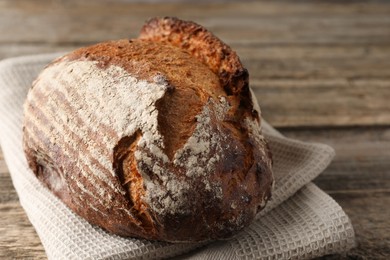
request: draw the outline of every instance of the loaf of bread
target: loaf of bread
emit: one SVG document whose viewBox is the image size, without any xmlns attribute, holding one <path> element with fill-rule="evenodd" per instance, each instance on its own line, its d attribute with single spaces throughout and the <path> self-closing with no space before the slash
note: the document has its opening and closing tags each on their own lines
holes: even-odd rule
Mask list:
<svg viewBox="0 0 390 260">
<path fill-rule="evenodd" d="M 200 25 L 174 18 L 153 18 L 143 26 L 139 38 L 105 42 L 76 50 L 52 62 L 40 74 L 29 91 L 24 108 L 23 144 L 29 166 L 39 180 L 74 212 L 88 221 L 114 234 L 155 240 L 175 242 L 191 242 L 227 238 L 251 223 L 255 216 L 265 205 L 270 196 L 273 182 L 271 153 L 261 132 L 260 111 L 251 94 L 248 83 L 248 73 L 233 50 Z"/>
</svg>

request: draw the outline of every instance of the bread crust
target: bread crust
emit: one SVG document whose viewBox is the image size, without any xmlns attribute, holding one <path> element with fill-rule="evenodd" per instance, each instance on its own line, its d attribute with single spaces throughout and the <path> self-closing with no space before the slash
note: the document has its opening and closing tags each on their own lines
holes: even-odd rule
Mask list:
<svg viewBox="0 0 390 260">
<path fill-rule="evenodd" d="M 24 150 L 30 167 L 40 181 L 77 214 L 108 231 L 119 235 L 174 242 L 187 242 L 204 241 L 228 237 L 249 224 L 270 197 L 273 180 L 271 153 L 261 133 L 260 111 L 254 108 L 248 82 L 248 73 L 233 50 L 203 27 L 192 22 L 167 17 L 151 19 L 142 29 L 139 39 L 111 41 L 79 49 L 54 61 L 40 74 L 30 90 L 24 108 L 25 115 L 23 137 Z"/>
</svg>

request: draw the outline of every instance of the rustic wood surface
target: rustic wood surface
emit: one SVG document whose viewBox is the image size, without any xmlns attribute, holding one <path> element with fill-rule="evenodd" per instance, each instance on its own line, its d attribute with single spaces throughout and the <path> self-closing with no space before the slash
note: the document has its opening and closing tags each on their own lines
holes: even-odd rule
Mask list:
<svg viewBox="0 0 390 260">
<path fill-rule="evenodd" d="M 75 0 L 65 1 L 54 1 L 0 0 L 0 59 L 21 55 L 63 51 L 105 40 L 136 36 L 143 22 L 150 17 L 171 15 L 195 21 L 206 26 L 226 42 L 235 48 L 251 73 L 251 85 L 260 101 L 265 118 L 287 136 L 301 140 L 328 143 L 336 149 L 337 156 L 330 166 L 315 182 L 338 202 L 348 214 L 355 228 L 358 246 L 345 254 L 323 257 L 327 259 L 390 259 L 390 131 L 390 2 L 384 1 L 246 1 L 226 2 L 220 1 L 197 4 L 180 3 L 138 4 L 131 1 L 96 1 L 84 5 Z M 33 259 L 46 259 L 43 247 L 19 203 L 3 157 L 0 151 L 0 259 L 28 258 Z"/>
</svg>

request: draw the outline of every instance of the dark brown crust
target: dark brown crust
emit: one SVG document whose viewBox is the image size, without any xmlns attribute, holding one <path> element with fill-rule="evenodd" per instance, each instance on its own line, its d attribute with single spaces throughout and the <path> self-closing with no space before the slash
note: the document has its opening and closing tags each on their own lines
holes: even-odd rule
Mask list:
<svg viewBox="0 0 390 260">
<path fill-rule="evenodd" d="M 142 39 L 155 42 L 163 42 L 168 43 L 187 51 L 193 56 L 209 67 L 219 78 L 222 87 L 224 88 L 228 95 L 233 94 L 237 95 L 244 88 L 248 86 L 248 72 L 243 66 L 236 53 L 227 45 L 203 27 L 193 22 L 180 20 L 176 18 L 168 17 L 163 18 L 155 18 L 151 19 L 143 26 L 139 38 Z"/>
<path fill-rule="evenodd" d="M 214 173 L 207 177 L 213 183 L 221 183 L 223 199 L 216 199 L 214 194 L 205 188 L 201 178 L 193 183 L 193 192 L 185 195 L 185 199 L 192 210 L 192 214 L 161 215 L 154 212 L 142 200 L 145 189 L 134 155 L 136 144 L 142 134 L 139 130 L 132 136 L 125 137 L 119 140 L 113 152 L 113 168 L 117 176 L 116 182 L 126 191 L 126 195 L 115 196 L 116 206 L 131 211 L 133 218 L 129 219 L 114 206 L 110 211 L 99 207 L 97 212 L 87 207 L 94 204 L 94 198 L 90 197 L 85 201 L 85 209 L 75 205 L 67 188 L 78 189 L 73 183 L 66 181 L 65 173 L 78 172 L 70 162 L 73 158 L 65 158 L 61 153 L 61 147 L 54 147 L 42 133 L 38 138 L 45 144 L 42 151 L 38 149 L 38 145 L 29 137 L 29 131 L 35 131 L 34 127 L 25 118 L 24 144 L 26 156 L 30 166 L 40 180 L 74 211 L 91 222 L 115 234 L 167 241 L 201 241 L 228 237 L 249 224 L 263 205 L 262 198 L 271 196 L 272 177 L 270 152 L 266 143 L 259 144 L 250 134 L 245 122 L 246 118 L 259 120 L 259 114 L 254 110 L 248 83 L 248 72 L 242 65 L 236 53 L 228 46 L 200 25 L 174 18 L 153 18 L 143 28 L 139 39 L 113 41 L 79 49 L 57 60 L 53 64 L 65 61 L 79 60 L 88 60 L 97 61 L 102 70 L 112 65 L 121 67 L 139 79 L 155 82 L 157 76 L 167 81 L 171 90 L 155 104 L 158 111 L 158 128 L 164 138 L 165 152 L 170 159 L 192 134 L 196 123 L 195 116 L 199 114 L 207 101 L 225 97 L 232 106 L 223 122 L 212 117 L 210 124 L 228 137 L 226 143 L 221 144 L 225 152 L 224 159 L 220 161 Z M 168 170 L 174 174 L 186 179 L 185 172 L 171 164 Z M 59 190 L 55 190 L 51 179 L 65 181 Z M 153 170 L 146 168 L 141 168 L 150 178 L 154 178 Z M 101 132 L 115 138 L 116 133 L 103 128 Z M 27 108 L 39 114 L 39 108 L 27 104 Z M 80 180 L 90 189 L 95 188 L 80 176 Z M 35 94 L 39 93 L 39 81 L 32 90 Z M 54 170 L 47 165 L 62 165 Z M 230 221 L 240 216 L 240 221 L 234 222 Z M 99 136 L 95 134 L 90 137 L 98 140 Z M 237 202 L 233 209 L 232 201 Z M 44 98 L 39 100 L 44 104 Z"/>
<path fill-rule="evenodd" d="M 194 57 L 209 67 L 211 71 L 215 73 L 218 77 L 221 85 L 228 96 L 235 96 L 229 100 L 237 102 L 236 107 L 240 107 L 245 112 L 245 116 L 250 116 L 259 120 L 259 116 L 255 110 L 253 110 L 253 105 L 251 95 L 249 88 L 249 75 L 247 69 L 244 68 L 237 54 L 227 45 L 209 31 L 200 25 L 190 21 L 185 21 L 172 17 L 165 17 L 163 18 L 152 18 L 142 28 L 139 38 L 145 40 L 170 44 L 188 52 Z M 238 117 L 244 116 L 243 114 Z"/>
</svg>

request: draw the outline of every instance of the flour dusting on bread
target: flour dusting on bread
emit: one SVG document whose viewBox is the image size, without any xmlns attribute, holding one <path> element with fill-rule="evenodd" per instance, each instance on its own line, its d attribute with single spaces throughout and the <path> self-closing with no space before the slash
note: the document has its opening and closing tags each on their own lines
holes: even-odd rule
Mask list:
<svg viewBox="0 0 390 260">
<path fill-rule="evenodd" d="M 249 89 L 249 75 L 236 54 L 232 49 L 200 25 L 175 18 L 154 18 L 144 26 L 138 39 L 125 39 L 101 43 L 76 50 L 55 60 L 43 70 L 31 87 L 24 108 L 23 144 L 29 166 L 40 181 L 70 208 L 88 221 L 118 235 L 174 242 L 196 242 L 229 237 L 249 224 L 270 196 L 273 182 L 271 155 L 261 130 L 260 110 Z"/>
</svg>

